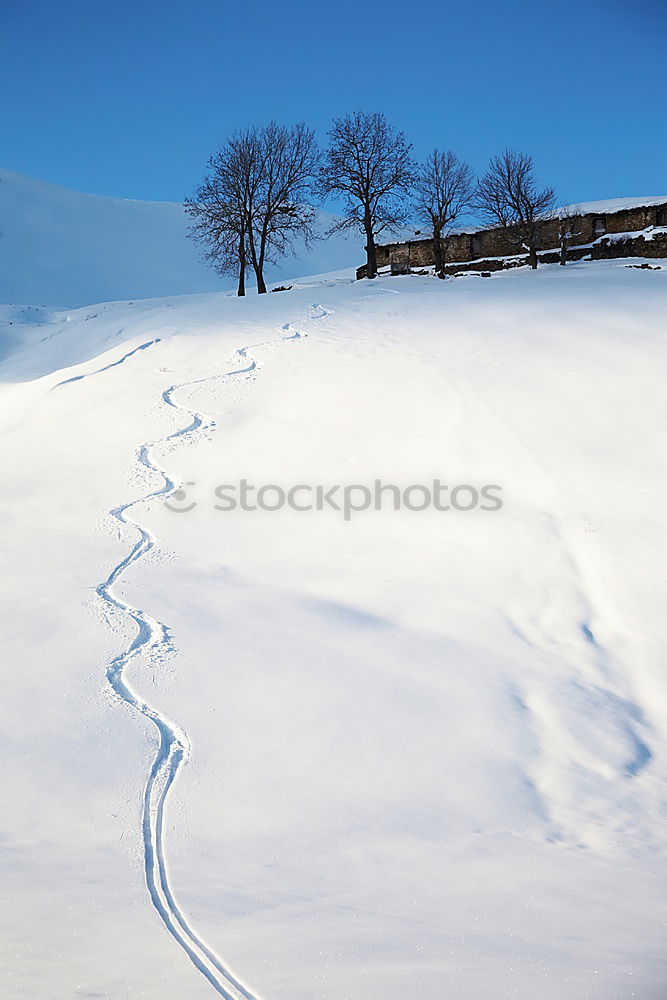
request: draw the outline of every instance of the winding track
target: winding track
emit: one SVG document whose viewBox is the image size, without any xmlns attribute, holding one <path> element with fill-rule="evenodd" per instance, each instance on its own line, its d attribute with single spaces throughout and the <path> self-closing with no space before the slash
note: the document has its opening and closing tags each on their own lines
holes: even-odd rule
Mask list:
<svg viewBox="0 0 667 1000">
<path fill-rule="evenodd" d="M 152 449 L 181 438 L 214 430 L 215 422 L 211 417 L 181 405 L 174 397 L 178 391 L 219 379 L 248 374 L 258 368 L 257 361 L 248 357 L 251 345 L 236 350 L 236 356 L 247 365 L 226 372 L 171 386 L 161 394 L 166 405 L 183 413 L 189 418 L 189 424 L 156 441 L 142 444 L 136 452 L 137 463 L 162 478 L 162 485 L 142 496 L 112 509 L 109 514 L 120 524 L 135 528 L 139 536 L 130 551 L 97 587 L 96 592 L 107 606 L 128 616 L 136 625 L 137 633 L 129 646 L 108 664 L 106 676 L 115 693 L 128 705 L 151 722 L 159 733 L 159 747 L 146 783 L 143 800 L 142 834 L 146 883 L 152 903 L 168 931 L 181 947 L 195 967 L 219 995 L 227 1000 L 258 1000 L 257 995 L 249 990 L 230 970 L 191 925 L 174 896 L 169 879 L 164 850 L 164 820 L 167 797 L 180 768 L 190 754 L 190 742 L 184 730 L 139 695 L 125 678 L 125 669 L 138 655 L 151 652 L 170 653 L 174 648 L 167 626 L 144 611 L 128 603 L 114 592 L 114 586 L 128 569 L 156 546 L 157 538 L 128 514 L 134 507 L 175 493 L 180 487 L 151 457 Z M 130 351 L 114 363 L 96 371 L 61 382 L 53 388 L 96 375 L 120 364 L 133 355 L 159 342 L 157 338 Z M 290 322 L 283 326 L 283 337 L 251 346 L 256 348 L 299 339 L 303 336 Z M 324 319 L 331 313 L 320 304 L 312 304 L 310 320 Z"/>
<path fill-rule="evenodd" d="M 120 524 L 133 526 L 140 535 L 128 554 L 95 590 L 106 604 L 130 617 L 137 627 L 137 634 L 125 651 L 111 661 L 105 672 L 111 687 L 122 700 L 153 723 L 159 734 L 159 748 L 151 769 L 144 792 L 142 828 L 146 882 L 152 903 L 169 932 L 183 949 L 193 964 L 220 996 L 228 1000 L 257 1000 L 256 996 L 240 982 L 192 927 L 176 901 L 170 883 L 164 853 L 164 816 L 166 800 L 174 779 L 190 751 L 190 742 L 184 730 L 139 696 L 124 677 L 125 667 L 140 654 L 156 650 L 165 653 L 174 649 L 167 627 L 144 611 L 132 606 L 114 593 L 114 586 L 129 567 L 148 553 L 156 544 L 156 536 L 128 515 L 133 507 L 175 492 L 179 487 L 151 457 L 152 448 L 187 436 L 213 430 L 215 426 L 213 419 L 179 404 L 173 396 L 177 391 L 217 379 L 249 373 L 257 368 L 257 361 L 248 359 L 247 347 L 237 350 L 238 357 L 249 365 L 224 373 L 169 387 L 161 395 L 165 404 L 186 414 L 191 420 L 186 426 L 155 442 L 141 445 L 136 455 L 139 464 L 162 478 L 162 485 L 145 495 L 113 509 L 110 513 Z"/>
</svg>

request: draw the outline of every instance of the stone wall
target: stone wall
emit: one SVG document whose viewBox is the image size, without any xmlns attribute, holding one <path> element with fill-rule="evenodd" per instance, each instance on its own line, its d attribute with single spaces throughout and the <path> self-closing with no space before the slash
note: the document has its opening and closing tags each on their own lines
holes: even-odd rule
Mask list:
<svg viewBox="0 0 667 1000">
<path fill-rule="evenodd" d="M 568 259 L 579 259 L 585 255 L 571 256 L 573 249 L 588 247 L 593 256 L 666 256 L 665 251 L 656 249 L 665 245 L 658 239 L 641 241 L 644 253 L 628 252 L 638 245 L 634 240 L 610 241 L 607 250 L 597 250 L 597 244 L 607 235 L 622 233 L 637 233 L 657 225 L 667 226 L 667 204 L 626 209 L 611 213 L 588 213 L 575 217 L 570 224 L 574 236 Z M 525 250 L 517 239 L 505 229 L 496 228 L 473 232 L 450 234 L 442 239 L 443 257 L 446 271 L 453 271 L 451 265 L 477 262 L 480 269 L 497 269 L 504 266 L 517 266 L 516 262 L 489 266 L 489 258 L 519 258 L 518 263 L 525 264 Z M 377 268 L 389 268 L 393 264 L 405 271 L 434 265 L 433 240 L 421 236 L 414 240 L 377 246 Z M 556 250 L 559 246 L 560 219 L 552 219 L 542 222 L 539 243 L 540 250 Z M 365 267 L 359 267 L 357 277 L 365 277 Z"/>
<path fill-rule="evenodd" d="M 443 272 L 448 275 L 469 272 L 492 272 L 526 266 L 528 262 L 528 257 L 525 253 L 520 255 L 482 258 L 471 261 L 446 264 Z M 591 256 L 591 247 L 570 247 L 567 251 L 567 261 L 574 262 Z M 560 249 L 538 251 L 538 257 L 539 263 L 558 263 L 560 259 Z"/>
<path fill-rule="evenodd" d="M 649 238 L 642 234 L 622 239 L 600 239 L 591 249 L 591 259 L 609 259 L 629 257 L 658 258 L 667 258 L 667 230 L 656 232 Z"/>
</svg>

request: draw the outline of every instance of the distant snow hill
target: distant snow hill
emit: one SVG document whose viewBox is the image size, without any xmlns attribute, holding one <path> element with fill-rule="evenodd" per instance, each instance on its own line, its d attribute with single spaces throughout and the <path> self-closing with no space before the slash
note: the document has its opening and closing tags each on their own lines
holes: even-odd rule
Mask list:
<svg viewBox="0 0 667 1000">
<path fill-rule="evenodd" d="M 199 260 L 196 247 L 186 236 L 187 220 L 181 204 L 120 199 L 78 193 L 5 170 L 0 170 L 0 303 L 26 303 L 69 308 L 105 301 L 216 291 L 234 287 L 232 279 L 219 277 Z M 318 242 L 309 250 L 297 244 L 295 256 L 284 259 L 279 266 L 267 269 L 268 280 L 282 280 L 298 275 L 319 273 L 354 266 L 363 256 L 360 239 L 337 237 Z M 320 220 L 322 232 L 329 226 L 332 217 L 323 211 Z"/>
</svg>

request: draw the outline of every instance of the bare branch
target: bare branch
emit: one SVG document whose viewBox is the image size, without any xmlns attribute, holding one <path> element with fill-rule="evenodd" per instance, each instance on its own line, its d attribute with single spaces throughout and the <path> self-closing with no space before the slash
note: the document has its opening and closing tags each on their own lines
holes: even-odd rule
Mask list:
<svg viewBox="0 0 667 1000">
<path fill-rule="evenodd" d="M 300 123 L 290 128 L 271 122 L 262 128 L 253 127 L 232 135 L 209 163 L 210 173 L 197 190 L 194 199 L 187 199 L 185 207 L 193 222 L 188 233 L 204 248 L 203 257 L 220 271 L 239 271 L 241 295 L 242 278 L 248 263 L 254 268 L 259 292 L 266 292 L 264 269 L 267 262 L 273 262 L 290 252 L 295 238 L 300 236 L 308 243 L 317 237 L 314 227 L 315 211 L 306 201 L 318 168 L 318 154 L 313 131 Z"/>
<path fill-rule="evenodd" d="M 421 166 L 416 184 L 415 207 L 419 220 L 430 228 L 433 238 L 435 267 L 438 274 L 442 273 L 442 237 L 453 224 L 458 219 L 468 211 L 472 202 L 474 175 L 470 166 L 461 160 L 451 151 L 442 152 L 435 148 Z"/>
<path fill-rule="evenodd" d="M 406 206 L 404 200 L 414 181 L 415 174 L 413 162 L 410 157 L 411 147 L 402 131 L 395 130 L 382 113 L 356 112 L 343 118 L 335 119 L 329 132 L 330 145 L 319 173 L 318 189 L 323 198 L 332 195 L 342 198 L 344 206 L 344 218 L 335 224 L 330 231 L 355 229 L 365 235 L 367 255 L 367 275 L 374 278 L 377 271 L 375 244 L 377 236 L 384 230 L 395 230 L 407 221 Z"/>
<path fill-rule="evenodd" d="M 478 182 L 475 194 L 474 205 L 486 222 L 505 228 L 514 234 L 518 244 L 529 250 L 531 267 L 537 268 L 537 253 L 541 224 L 549 217 L 555 202 L 555 191 L 549 187 L 540 189 L 534 177 L 532 156 L 511 150 L 491 158 L 488 170 Z"/>
</svg>

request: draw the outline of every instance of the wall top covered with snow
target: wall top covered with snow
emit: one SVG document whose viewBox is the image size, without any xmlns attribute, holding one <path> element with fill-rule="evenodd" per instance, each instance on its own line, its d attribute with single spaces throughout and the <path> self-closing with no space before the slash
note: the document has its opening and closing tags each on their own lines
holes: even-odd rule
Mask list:
<svg viewBox="0 0 667 1000">
<path fill-rule="evenodd" d="M 576 209 L 582 214 L 597 213 L 612 213 L 624 210 L 667 204 L 667 195 L 659 196 L 635 197 L 608 199 L 573 204 L 562 208 L 561 212 Z"/>
</svg>

